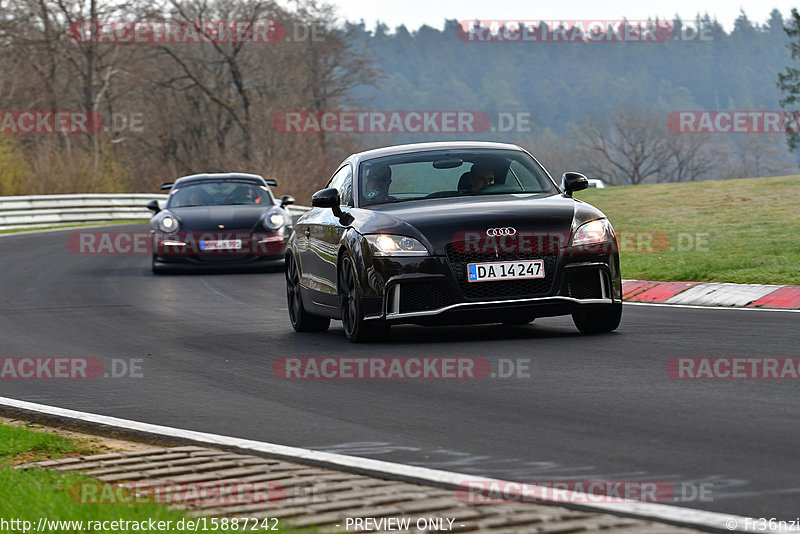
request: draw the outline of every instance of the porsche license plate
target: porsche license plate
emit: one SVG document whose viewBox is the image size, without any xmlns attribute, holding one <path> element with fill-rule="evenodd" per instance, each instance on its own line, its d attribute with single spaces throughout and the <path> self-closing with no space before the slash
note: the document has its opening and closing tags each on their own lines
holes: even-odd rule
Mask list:
<svg viewBox="0 0 800 534">
<path fill-rule="evenodd" d="M 237 250 L 242 248 L 242 239 L 234 239 L 232 240 L 207 240 L 201 241 L 200 246 L 201 250 L 207 251 L 224 250 Z"/>
<path fill-rule="evenodd" d="M 519 260 L 517 261 L 485 262 L 486 263 L 472 263 L 467 265 L 468 282 L 479 282 L 505 280 L 532 279 L 545 278 L 543 260 Z"/>
</svg>

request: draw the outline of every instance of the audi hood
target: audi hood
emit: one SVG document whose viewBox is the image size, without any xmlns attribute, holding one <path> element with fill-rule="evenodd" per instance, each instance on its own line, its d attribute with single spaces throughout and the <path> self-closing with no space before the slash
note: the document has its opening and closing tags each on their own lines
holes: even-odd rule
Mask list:
<svg viewBox="0 0 800 534">
<path fill-rule="evenodd" d="M 382 233 L 404 235 L 417 238 L 431 246 L 435 254 L 444 254 L 446 245 L 463 239 L 465 234 L 486 235 L 487 230 L 510 233 L 520 232 L 553 234 L 564 240 L 568 238 L 572 230 L 587 221 L 605 217 L 601 211 L 580 201 L 561 195 L 504 194 L 490 197 L 482 196 L 410 201 L 370 206 L 369 210 L 363 210 L 365 216 L 355 229 L 362 234 Z"/>
</svg>

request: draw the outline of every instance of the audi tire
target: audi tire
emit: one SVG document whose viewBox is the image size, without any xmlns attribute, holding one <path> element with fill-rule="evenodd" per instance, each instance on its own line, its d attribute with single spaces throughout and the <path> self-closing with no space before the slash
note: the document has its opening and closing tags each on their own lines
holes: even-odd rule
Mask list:
<svg viewBox="0 0 800 534">
<path fill-rule="evenodd" d="M 352 342 L 357 343 L 379 340 L 388 336 L 389 331 L 389 325 L 379 320 L 365 321 L 361 296 L 361 291 L 355 273 L 355 265 L 349 254 L 345 253 L 340 262 L 338 278 L 339 305 L 343 327 L 347 338 Z"/>
<path fill-rule="evenodd" d="M 288 255 L 286 259 L 286 269 L 285 273 L 287 285 L 287 301 L 289 312 L 290 321 L 295 331 L 300 332 L 318 332 L 328 330 L 330 323 L 330 318 L 316 316 L 307 312 L 304 308 L 300 288 L 300 278 L 299 269 L 292 255 Z"/>
<path fill-rule="evenodd" d="M 621 321 L 622 311 L 622 303 L 617 304 L 598 306 L 593 306 L 584 310 L 579 310 L 572 313 L 573 321 L 575 325 L 583 335 L 606 333 L 613 331 L 618 327 Z"/>
</svg>

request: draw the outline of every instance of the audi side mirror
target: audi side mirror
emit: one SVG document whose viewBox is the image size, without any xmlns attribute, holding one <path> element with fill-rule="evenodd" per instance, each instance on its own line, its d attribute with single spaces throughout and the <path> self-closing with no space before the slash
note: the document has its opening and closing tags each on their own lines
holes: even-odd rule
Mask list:
<svg viewBox="0 0 800 534">
<path fill-rule="evenodd" d="M 572 197 L 574 192 L 586 189 L 589 187 L 588 178 L 581 173 L 573 172 L 565 172 L 562 176 L 562 188 L 568 197 Z"/>
<path fill-rule="evenodd" d="M 338 190 L 334 188 L 327 188 L 316 192 L 312 197 L 312 206 L 322 208 L 330 208 L 338 218 L 343 214 L 340 208 L 341 202 Z"/>
</svg>

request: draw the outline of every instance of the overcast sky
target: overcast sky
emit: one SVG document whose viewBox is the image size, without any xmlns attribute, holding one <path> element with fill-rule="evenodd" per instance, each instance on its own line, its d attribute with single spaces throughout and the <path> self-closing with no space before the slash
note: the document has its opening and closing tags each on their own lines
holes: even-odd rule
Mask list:
<svg viewBox="0 0 800 534">
<path fill-rule="evenodd" d="M 441 29 L 445 19 L 469 20 L 475 19 L 544 20 L 558 19 L 577 20 L 593 19 L 606 20 L 626 17 L 630 19 L 665 18 L 670 19 L 676 14 L 685 19 L 693 20 L 698 13 L 702 15 L 708 13 L 712 19 L 716 17 L 726 30 L 730 30 L 741 9 L 755 22 L 762 23 L 766 21 L 772 8 L 776 8 L 787 18 L 792 8 L 800 6 L 800 0 L 743 0 L 739 1 L 721 0 L 657 0 L 653 2 L 643 2 L 639 0 L 575 0 L 569 1 L 511 0 L 328 0 L 336 5 L 339 17 L 356 22 L 363 19 L 369 29 L 373 28 L 378 19 L 393 28 L 404 23 L 409 30 L 413 30 L 424 24 Z"/>
</svg>

